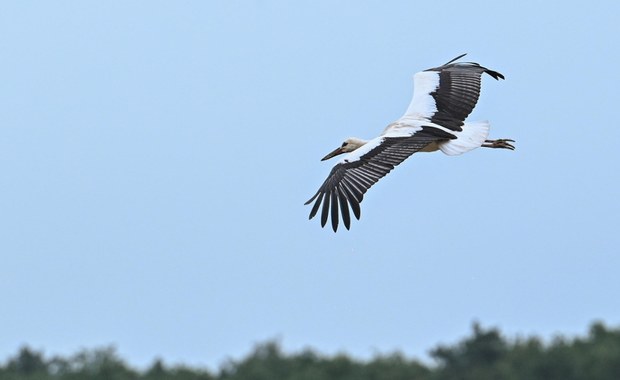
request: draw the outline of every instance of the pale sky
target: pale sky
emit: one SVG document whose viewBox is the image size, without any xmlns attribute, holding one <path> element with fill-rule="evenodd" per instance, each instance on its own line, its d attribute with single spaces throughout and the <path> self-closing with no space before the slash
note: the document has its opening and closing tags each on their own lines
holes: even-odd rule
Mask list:
<svg viewBox="0 0 620 380">
<path fill-rule="evenodd" d="M 594 319 L 616 326 L 620 323 L 620 252 L 620 189 L 617 112 L 619 100 L 619 2 L 523 2 L 299 1 L 106 1 L 3 1 L 0 6 L 0 361 L 25 344 L 53 355 L 112 344 L 133 365 L 147 365 L 155 358 L 215 368 L 229 357 L 240 358 L 257 343 L 276 338 L 291 352 L 308 346 L 327 354 L 343 351 L 360 358 L 397 350 L 422 359 L 438 343 L 453 343 L 469 333 L 472 321 L 499 328 L 508 335 L 583 334 Z M 372 138 L 403 114 L 411 98 L 413 73 L 442 64 L 463 52 L 468 59 L 505 74 L 505 82 L 484 78 L 480 101 L 470 120 L 490 120 L 492 138 L 515 138 L 517 151 L 480 149 L 454 158 L 440 153 L 414 155 L 370 190 L 362 203 L 362 219 L 335 234 L 307 217 L 311 208 L 302 204 L 315 193 L 335 162 L 318 161 L 349 136 Z"/>
</svg>

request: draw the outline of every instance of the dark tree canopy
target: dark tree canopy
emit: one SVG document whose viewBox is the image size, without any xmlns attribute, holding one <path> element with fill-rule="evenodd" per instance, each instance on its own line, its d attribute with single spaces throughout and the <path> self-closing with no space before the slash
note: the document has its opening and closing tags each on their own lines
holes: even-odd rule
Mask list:
<svg viewBox="0 0 620 380">
<path fill-rule="evenodd" d="M 441 345 L 429 351 L 434 363 L 426 363 L 406 357 L 399 353 L 379 355 L 368 361 L 361 361 L 342 354 L 331 356 L 322 355 L 308 349 L 294 354 L 282 352 L 277 342 L 269 342 L 259 345 L 244 359 L 227 361 L 217 372 L 183 366 L 169 366 L 160 358 L 155 359 L 151 366 L 143 370 L 137 370 L 120 358 L 113 347 L 81 351 L 70 357 L 58 357 L 46 358 L 42 352 L 26 347 L 19 349 L 16 355 L 5 360 L 0 366 L 0 380 L 191 380 L 498 380 L 620 380 L 620 329 L 610 329 L 599 323 L 593 323 L 586 337 L 570 338 L 557 337 L 549 343 L 544 343 L 537 337 L 507 339 L 495 328 L 485 329 L 474 323 L 471 335 L 453 345 Z"/>
</svg>

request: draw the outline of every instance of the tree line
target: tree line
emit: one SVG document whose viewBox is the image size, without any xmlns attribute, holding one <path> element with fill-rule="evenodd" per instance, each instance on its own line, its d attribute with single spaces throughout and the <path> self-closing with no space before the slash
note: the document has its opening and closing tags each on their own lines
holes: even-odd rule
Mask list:
<svg viewBox="0 0 620 380">
<path fill-rule="evenodd" d="M 157 359 L 145 370 L 135 369 L 119 356 L 113 346 L 81 351 L 69 357 L 54 356 L 48 359 L 43 353 L 24 346 L 12 357 L 6 359 L 0 367 L 0 380 L 212 380 L 504 380 L 620 380 L 620 328 L 610 328 L 601 323 L 592 323 L 586 336 L 573 338 L 557 337 L 546 343 L 537 337 L 506 339 L 497 328 L 483 328 L 475 322 L 469 336 L 452 345 L 441 345 L 429 351 L 433 363 L 425 363 L 413 358 L 408 358 L 398 352 L 387 355 L 378 355 L 370 360 L 359 360 L 344 354 L 327 356 L 308 349 L 297 353 L 284 353 L 277 342 L 267 342 L 256 346 L 252 352 L 243 359 L 227 361 L 216 371 L 179 365 L 173 366 L 166 365 L 161 359 Z"/>
</svg>

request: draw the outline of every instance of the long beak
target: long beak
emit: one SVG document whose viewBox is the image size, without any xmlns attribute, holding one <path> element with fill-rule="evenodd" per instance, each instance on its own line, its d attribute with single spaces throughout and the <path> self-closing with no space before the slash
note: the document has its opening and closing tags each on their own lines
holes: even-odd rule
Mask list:
<svg viewBox="0 0 620 380">
<path fill-rule="evenodd" d="M 331 152 L 321 159 L 321 161 L 324 161 L 336 156 L 345 152 L 342 149 L 342 147 L 338 147 L 338 148 Z"/>
</svg>

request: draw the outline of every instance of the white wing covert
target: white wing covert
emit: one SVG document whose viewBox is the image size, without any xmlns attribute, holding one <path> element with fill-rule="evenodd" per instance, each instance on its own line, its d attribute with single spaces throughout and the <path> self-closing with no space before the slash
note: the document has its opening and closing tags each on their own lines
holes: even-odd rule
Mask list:
<svg viewBox="0 0 620 380">
<path fill-rule="evenodd" d="M 403 118 L 424 119 L 455 131 L 461 131 L 464 121 L 474 108 L 479 98 L 482 74 L 486 73 L 497 80 L 504 79 L 504 75 L 472 62 L 464 62 L 452 63 L 465 55 L 465 53 L 442 66 L 425 70 L 414 75 L 414 92 L 412 100 Z"/>
</svg>

